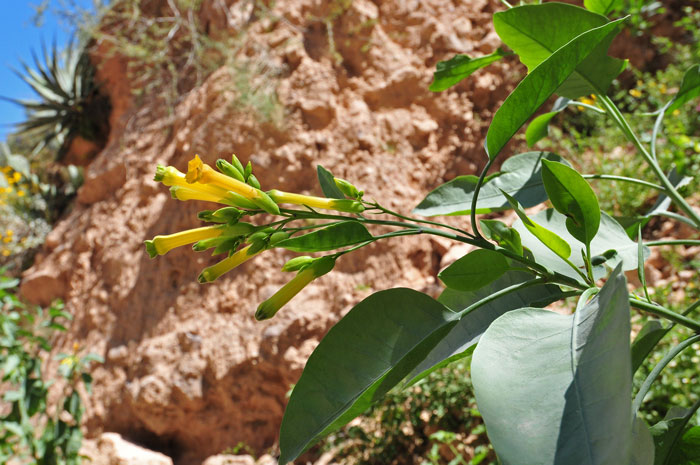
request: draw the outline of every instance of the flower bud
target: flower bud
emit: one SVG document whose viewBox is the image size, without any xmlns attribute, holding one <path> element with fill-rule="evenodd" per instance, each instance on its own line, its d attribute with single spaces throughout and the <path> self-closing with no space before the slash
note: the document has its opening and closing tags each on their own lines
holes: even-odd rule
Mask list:
<svg viewBox="0 0 700 465">
<path fill-rule="evenodd" d="M 241 182 L 245 182 L 243 176 L 233 165 L 222 159 L 218 159 L 216 162 L 217 169 L 224 174 L 233 178 Z"/>
<path fill-rule="evenodd" d="M 353 199 L 359 199 L 363 196 L 364 192 L 357 189 L 354 185 L 343 179 L 339 178 L 334 178 L 334 181 L 339 190 L 345 195 Z"/>
<path fill-rule="evenodd" d="M 241 175 L 243 175 L 245 171 L 243 166 L 242 164 L 235 154 L 232 154 L 232 164 Z"/>
<path fill-rule="evenodd" d="M 276 231 L 270 235 L 269 240 L 268 242 L 270 246 L 273 246 L 279 242 L 289 238 L 289 233 L 288 233 L 284 231 Z"/>
<path fill-rule="evenodd" d="M 331 271 L 335 263 L 335 257 L 327 256 L 314 260 L 312 264 L 299 271 L 296 276 L 276 292 L 272 297 L 261 303 L 256 311 L 255 316 L 256 320 L 263 320 L 271 318 L 287 303 L 305 287 L 315 279 Z"/>
<path fill-rule="evenodd" d="M 223 231 L 220 226 L 209 226 L 183 231 L 169 235 L 159 235 L 150 240 L 145 241 L 145 245 L 150 257 L 153 258 L 157 255 L 163 255 L 174 248 L 211 238 L 219 237 Z"/>
<path fill-rule="evenodd" d="M 330 209 L 344 212 L 359 213 L 365 209 L 361 202 L 355 200 L 345 199 L 334 199 L 311 196 L 285 192 L 273 189 L 267 192 L 270 197 L 278 204 L 283 203 L 287 203 L 299 205 L 304 205 L 313 208 L 317 208 Z"/>
<path fill-rule="evenodd" d="M 298 271 L 307 265 L 311 264 L 315 259 L 310 256 L 300 256 L 291 259 L 285 263 L 281 269 L 281 271 L 285 272 Z"/>
<path fill-rule="evenodd" d="M 205 268 L 199 275 L 198 280 L 201 283 L 212 282 L 225 273 L 233 269 L 253 257 L 256 254 L 249 254 L 250 245 L 237 251 L 227 258 L 210 267 Z"/>
<path fill-rule="evenodd" d="M 246 183 L 260 190 L 261 186 L 257 178 L 252 174 L 251 174 L 246 181 Z"/>
</svg>

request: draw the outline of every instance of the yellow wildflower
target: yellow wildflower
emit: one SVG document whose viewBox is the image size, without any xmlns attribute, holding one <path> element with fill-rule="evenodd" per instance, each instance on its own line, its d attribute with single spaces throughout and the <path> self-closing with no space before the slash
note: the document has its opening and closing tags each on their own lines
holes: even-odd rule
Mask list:
<svg viewBox="0 0 700 465">
<path fill-rule="evenodd" d="M 10 236 L 3 238 L 3 242 L 6 243 L 12 242 L 12 240 L 13 240 L 11 236 Z"/>
<path fill-rule="evenodd" d="M 630 89 L 628 93 L 634 97 L 639 98 L 643 95 L 642 94 L 638 89 Z"/>
<path fill-rule="evenodd" d="M 6 235 L 11 236 L 14 234 L 13 230 L 9 229 L 6 230 Z"/>
<path fill-rule="evenodd" d="M 666 85 L 662 83 L 659 87 L 659 90 L 661 94 L 666 94 L 667 92 L 667 87 Z"/>
<path fill-rule="evenodd" d="M 252 202 L 258 207 L 272 214 L 279 214 L 279 209 L 269 196 L 262 191 L 245 183 L 217 171 L 202 162 L 197 154 L 188 164 L 188 170 L 186 174 L 186 182 L 192 184 L 198 182 L 207 185 L 211 184 L 240 195 Z"/>
<path fill-rule="evenodd" d="M 202 283 L 212 282 L 225 273 L 233 269 L 263 251 L 265 249 L 263 248 L 251 254 L 248 253 L 252 245 L 249 245 L 237 251 L 229 257 L 212 266 L 206 268 L 199 274 L 198 281 Z"/>
<path fill-rule="evenodd" d="M 218 226 L 206 226 L 208 227 L 197 228 L 183 231 L 169 235 L 159 235 L 150 240 L 145 241 L 146 249 L 152 259 L 157 255 L 161 255 L 165 254 L 174 248 L 193 243 L 200 240 L 212 238 L 220 236 L 224 230 Z"/>
<path fill-rule="evenodd" d="M 9 166 L 5 166 L 0 169 L 0 171 L 1 171 L 6 174 L 10 173 L 12 170 L 13 169 Z"/>
<path fill-rule="evenodd" d="M 344 199 L 336 199 L 317 197 L 285 192 L 277 190 L 272 190 L 267 193 L 276 203 L 286 203 L 300 205 L 304 205 L 313 208 L 329 209 L 346 212 L 355 213 L 360 213 L 365 209 L 362 203 L 356 200 Z"/>
<path fill-rule="evenodd" d="M 585 97 L 583 97 L 579 100 L 583 103 L 590 105 L 595 105 L 595 101 L 593 99 Z"/>
<path fill-rule="evenodd" d="M 680 111 L 679 109 L 675 109 L 672 113 L 673 116 L 679 116 L 681 112 Z"/>
<path fill-rule="evenodd" d="M 2 248 L 2 256 L 4 256 L 6 257 L 10 255 L 11 254 L 10 250 L 4 248 L 3 250 Z"/>
<path fill-rule="evenodd" d="M 25 193 L 23 190 L 18 190 L 16 193 L 16 194 L 18 197 L 22 197 L 26 194 Z"/>
</svg>

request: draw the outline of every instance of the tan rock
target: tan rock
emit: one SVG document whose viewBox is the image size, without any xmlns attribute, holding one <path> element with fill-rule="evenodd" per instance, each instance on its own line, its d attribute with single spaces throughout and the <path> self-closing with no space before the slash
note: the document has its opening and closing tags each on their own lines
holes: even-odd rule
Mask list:
<svg viewBox="0 0 700 465">
<path fill-rule="evenodd" d="M 100 437 L 95 440 L 85 440 L 80 454 L 87 456 L 90 464 L 95 465 L 173 465 L 172 459 L 164 454 L 147 449 L 132 443 L 124 439 L 118 433 L 103 433 Z"/>
<path fill-rule="evenodd" d="M 201 465 L 257 465 L 255 460 L 249 455 L 233 455 L 219 454 L 221 455 L 212 456 L 206 459 Z"/>
</svg>

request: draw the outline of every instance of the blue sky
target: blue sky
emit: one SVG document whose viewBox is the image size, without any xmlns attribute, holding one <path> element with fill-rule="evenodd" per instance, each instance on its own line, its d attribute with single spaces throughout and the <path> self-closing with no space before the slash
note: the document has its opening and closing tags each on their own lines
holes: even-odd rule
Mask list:
<svg viewBox="0 0 700 465">
<path fill-rule="evenodd" d="M 20 60 L 32 64 L 31 49 L 40 51 L 42 39 L 49 46 L 55 38 L 59 46 L 65 43 L 70 36 L 67 25 L 49 11 L 44 15 L 43 24 L 38 28 L 32 21 L 36 11 L 31 6 L 40 4 L 42 0 L 4 0 L 4 7 L 0 16 L 0 96 L 29 99 L 35 98 L 31 89 L 12 72 L 12 68 L 21 69 Z M 7 133 L 13 130 L 12 124 L 21 121 L 24 115 L 22 108 L 0 99 L 0 141 L 5 140 Z M 78 0 L 74 3 L 85 7 L 92 5 L 92 0 Z M 49 0 L 50 7 L 56 7 L 61 4 L 60 0 Z"/>
</svg>

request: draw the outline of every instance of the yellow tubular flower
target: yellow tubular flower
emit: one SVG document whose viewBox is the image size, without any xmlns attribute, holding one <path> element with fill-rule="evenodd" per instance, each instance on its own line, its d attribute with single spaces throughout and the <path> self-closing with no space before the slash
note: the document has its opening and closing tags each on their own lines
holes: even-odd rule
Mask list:
<svg viewBox="0 0 700 465">
<path fill-rule="evenodd" d="M 145 241 L 146 249 L 152 259 L 157 255 L 162 255 L 168 252 L 174 248 L 193 243 L 205 239 L 217 237 L 222 234 L 223 229 L 218 226 L 210 226 L 183 231 L 169 235 L 159 235 L 150 240 Z"/>
<path fill-rule="evenodd" d="M 188 170 L 185 178 L 187 183 L 198 183 L 217 186 L 227 191 L 230 191 L 243 197 L 254 203 L 258 207 L 272 214 L 279 214 L 279 209 L 275 203 L 264 192 L 249 185 L 217 171 L 202 162 L 200 158 L 196 155 L 194 159 L 190 160 L 188 164 Z"/>
<path fill-rule="evenodd" d="M 272 190 L 267 192 L 272 200 L 279 204 L 286 203 L 300 205 L 305 205 L 312 208 L 317 208 L 328 209 L 352 213 L 359 213 L 365 210 L 361 202 L 348 199 L 336 199 L 317 197 L 285 192 L 277 190 Z"/>
<path fill-rule="evenodd" d="M 335 263 L 335 258 L 328 256 L 317 260 L 311 265 L 303 269 L 291 280 L 281 288 L 271 297 L 260 304 L 256 311 L 255 316 L 256 320 L 263 320 L 271 318 L 306 286 L 315 279 L 331 271 Z"/>
<path fill-rule="evenodd" d="M 264 248 L 254 253 L 250 254 L 248 252 L 251 247 L 250 245 L 235 252 L 234 254 L 212 266 L 206 268 L 199 274 L 198 281 L 202 283 L 212 282 L 225 273 L 235 268 L 264 250 Z"/>
<path fill-rule="evenodd" d="M 214 185 L 208 185 L 196 182 L 194 183 L 188 183 L 186 180 L 186 175 L 170 165 L 166 167 L 159 165 L 156 169 L 156 173 L 154 180 L 170 187 L 175 186 L 179 186 L 208 193 L 213 195 L 217 195 L 221 198 L 225 197 L 228 191 L 227 190 Z"/>
</svg>

